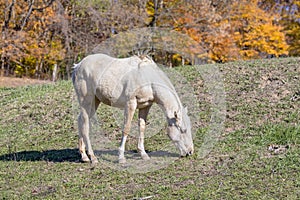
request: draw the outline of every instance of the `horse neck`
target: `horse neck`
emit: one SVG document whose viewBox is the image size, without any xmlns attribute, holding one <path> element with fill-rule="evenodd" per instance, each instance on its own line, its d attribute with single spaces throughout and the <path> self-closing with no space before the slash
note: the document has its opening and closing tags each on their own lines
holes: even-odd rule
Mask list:
<svg viewBox="0 0 300 200">
<path fill-rule="evenodd" d="M 169 91 L 168 94 L 162 94 L 162 95 L 158 97 L 158 101 L 157 102 L 158 104 L 162 109 L 164 113 L 168 120 L 169 119 L 174 118 L 174 112 L 177 112 L 182 109 L 182 105 L 180 100 L 176 92 L 177 91 L 171 90 L 173 91 Z"/>
</svg>

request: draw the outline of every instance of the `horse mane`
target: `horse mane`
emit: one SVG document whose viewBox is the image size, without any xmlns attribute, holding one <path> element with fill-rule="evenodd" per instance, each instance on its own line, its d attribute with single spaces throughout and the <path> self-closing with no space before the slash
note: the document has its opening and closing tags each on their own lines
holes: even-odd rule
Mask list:
<svg viewBox="0 0 300 200">
<path fill-rule="evenodd" d="M 141 55 L 137 55 L 137 57 L 138 57 L 142 60 L 146 59 L 145 58 L 153 61 L 151 57 L 147 54 L 143 54 Z"/>
<path fill-rule="evenodd" d="M 151 64 L 155 63 L 151 57 L 152 56 L 150 56 L 147 54 L 137 54 L 139 55 L 134 55 L 140 60 L 138 64 L 138 67 L 142 66 L 144 64 Z"/>
</svg>

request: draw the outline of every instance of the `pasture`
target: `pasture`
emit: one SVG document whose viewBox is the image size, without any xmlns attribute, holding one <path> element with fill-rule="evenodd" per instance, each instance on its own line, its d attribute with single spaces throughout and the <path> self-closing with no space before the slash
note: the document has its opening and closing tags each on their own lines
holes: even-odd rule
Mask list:
<svg viewBox="0 0 300 200">
<path fill-rule="evenodd" d="M 300 199 L 300 58 L 285 58 L 268 60 L 242 61 L 217 65 L 222 73 L 226 95 L 226 120 L 224 124 L 224 129 L 213 149 L 204 159 L 197 156 L 197 151 L 203 142 L 203 138 L 207 131 L 211 114 L 211 98 L 204 81 L 192 65 L 174 69 L 187 79 L 199 101 L 198 122 L 193 125 L 197 127 L 194 136 L 195 154 L 189 157 L 178 159 L 163 168 L 145 173 L 134 173 L 100 164 L 94 166 L 87 163 L 81 163 L 77 145 L 78 139 L 74 113 L 74 91 L 71 81 L 61 81 L 54 84 L 47 84 L 13 88 L 5 87 L 0 87 L 0 199 Z M 121 127 L 115 122 L 110 110 L 106 107 L 100 108 L 98 114 L 103 121 L 103 130 L 109 134 L 117 150 L 121 135 Z M 166 135 L 160 134 L 153 139 L 145 137 L 145 149 L 151 152 L 159 150 L 163 142 L 169 141 Z M 136 149 L 136 140 L 129 137 L 127 148 L 129 152 Z M 214 65 L 204 65 L 208 68 Z"/>
</svg>

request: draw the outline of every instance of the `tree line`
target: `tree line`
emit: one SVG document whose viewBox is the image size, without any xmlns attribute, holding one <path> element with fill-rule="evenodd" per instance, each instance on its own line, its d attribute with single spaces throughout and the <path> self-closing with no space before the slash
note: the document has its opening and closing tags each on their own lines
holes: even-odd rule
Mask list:
<svg viewBox="0 0 300 200">
<path fill-rule="evenodd" d="M 178 41 L 174 43 L 179 48 L 185 48 L 184 52 L 207 62 L 218 62 L 223 63 L 228 61 L 286 56 L 300 56 L 300 0 L 0 0 L 0 9 L 4 12 L 0 13 L 1 30 L 0 51 L 1 75 L 25 76 L 42 79 L 50 79 L 54 70 L 63 79 L 69 79 L 72 65 L 94 50 L 96 46 L 106 40 L 133 29 L 154 28 L 162 28 L 186 35 L 201 48 L 201 53 L 194 47 L 181 47 Z M 174 65 L 192 63 L 191 59 L 177 52 L 164 51 L 154 52 L 154 59 L 160 60 L 165 63 L 169 62 Z M 174 40 L 171 36 L 165 35 L 164 40 Z"/>
</svg>

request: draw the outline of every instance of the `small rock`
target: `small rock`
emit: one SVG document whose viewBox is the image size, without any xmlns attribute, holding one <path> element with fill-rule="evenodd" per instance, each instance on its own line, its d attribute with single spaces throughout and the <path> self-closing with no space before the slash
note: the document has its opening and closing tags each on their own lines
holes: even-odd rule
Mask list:
<svg viewBox="0 0 300 200">
<path fill-rule="evenodd" d="M 85 170 L 83 168 L 79 168 L 78 170 L 79 172 L 83 172 Z"/>
</svg>

